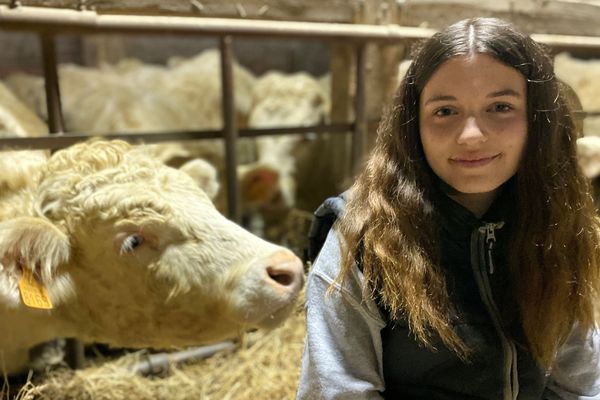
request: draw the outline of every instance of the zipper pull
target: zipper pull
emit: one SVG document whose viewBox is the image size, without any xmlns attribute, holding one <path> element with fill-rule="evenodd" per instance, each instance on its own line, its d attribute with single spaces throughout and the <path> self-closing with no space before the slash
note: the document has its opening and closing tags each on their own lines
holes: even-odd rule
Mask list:
<svg viewBox="0 0 600 400">
<path fill-rule="evenodd" d="M 493 245 L 495 241 L 495 239 L 488 241 L 488 257 L 489 273 L 491 276 L 494 272 L 494 266 L 492 258 L 492 253 Z"/>
<path fill-rule="evenodd" d="M 503 228 L 504 222 L 500 222 L 498 223 L 487 223 L 484 228 L 485 234 L 485 241 L 487 245 L 489 272 L 490 275 L 494 273 L 494 266 L 492 256 L 492 251 L 496 242 L 495 229 Z"/>
</svg>

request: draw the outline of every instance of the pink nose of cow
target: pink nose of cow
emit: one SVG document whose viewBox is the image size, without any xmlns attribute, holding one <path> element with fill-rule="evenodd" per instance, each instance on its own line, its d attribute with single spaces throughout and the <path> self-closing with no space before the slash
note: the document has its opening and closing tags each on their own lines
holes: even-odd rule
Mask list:
<svg viewBox="0 0 600 400">
<path fill-rule="evenodd" d="M 266 267 L 265 269 L 267 274 L 269 283 L 274 286 L 277 290 L 288 291 L 294 293 L 298 292 L 302 288 L 304 276 L 303 271 L 303 265 L 299 258 L 297 257 L 291 252 L 287 250 L 283 250 L 275 253 L 262 261 Z"/>
</svg>

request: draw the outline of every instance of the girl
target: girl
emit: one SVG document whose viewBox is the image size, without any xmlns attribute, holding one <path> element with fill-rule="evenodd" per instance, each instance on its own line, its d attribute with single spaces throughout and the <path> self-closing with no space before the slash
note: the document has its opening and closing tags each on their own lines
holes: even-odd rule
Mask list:
<svg viewBox="0 0 600 400">
<path fill-rule="evenodd" d="M 577 165 L 574 124 L 553 73 L 552 61 L 544 48 L 510 24 L 497 19 L 477 18 L 458 22 L 424 42 L 413 56 L 413 61 L 378 132 L 378 140 L 364 171 L 347 194 L 347 203 L 310 273 L 307 291 L 307 333 L 298 399 L 581 399 L 600 398 L 600 345 L 595 326 L 595 305 L 600 287 L 599 226 L 588 183 Z"/>
</svg>

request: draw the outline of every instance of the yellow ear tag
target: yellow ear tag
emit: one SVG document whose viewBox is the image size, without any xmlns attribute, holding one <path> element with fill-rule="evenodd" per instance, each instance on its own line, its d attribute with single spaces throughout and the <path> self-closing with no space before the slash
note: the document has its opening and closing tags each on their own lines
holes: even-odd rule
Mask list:
<svg viewBox="0 0 600 400">
<path fill-rule="evenodd" d="M 46 288 L 41 283 L 36 280 L 31 271 L 27 268 L 22 268 L 22 277 L 19 283 L 19 288 L 24 304 L 32 308 L 45 309 L 52 309 L 53 306 L 47 292 Z"/>
</svg>

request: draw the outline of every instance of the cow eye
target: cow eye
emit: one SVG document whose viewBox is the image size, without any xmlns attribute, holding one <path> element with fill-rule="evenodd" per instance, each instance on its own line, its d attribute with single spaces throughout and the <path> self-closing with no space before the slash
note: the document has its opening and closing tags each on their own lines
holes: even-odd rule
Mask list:
<svg viewBox="0 0 600 400">
<path fill-rule="evenodd" d="M 144 238 L 140 235 L 136 234 L 132 234 L 132 235 L 127 236 L 123 241 L 121 245 L 120 252 L 122 254 L 130 253 L 131 252 L 143 244 L 144 240 Z"/>
</svg>

